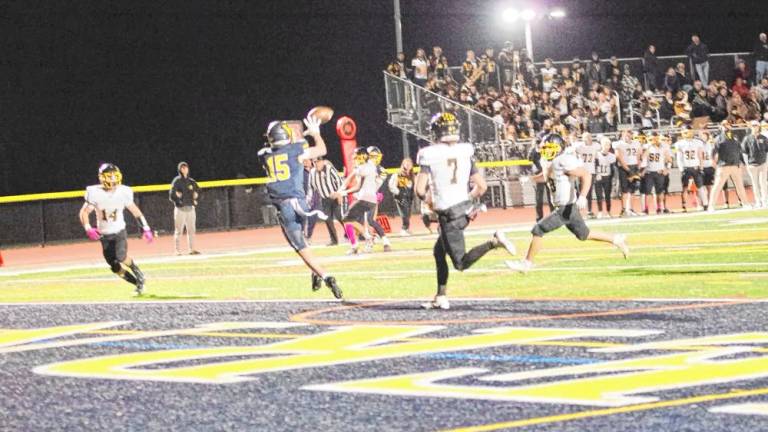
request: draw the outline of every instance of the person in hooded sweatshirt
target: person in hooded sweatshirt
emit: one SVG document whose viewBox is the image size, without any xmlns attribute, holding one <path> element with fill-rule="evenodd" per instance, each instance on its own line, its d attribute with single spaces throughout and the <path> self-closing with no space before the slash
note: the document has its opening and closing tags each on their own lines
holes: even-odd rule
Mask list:
<svg viewBox="0 0 768 432">
<path fill-rule="evenodd" d="M 186 227 L 189 252 L 190 255 L 196 255 L 201 253 L 195 248 L 196 218 L 196 213 L 195 209 L 198 203 L 199 193 L 200 189 L 196 181 L 189 176 L 189 165 L 185 162 L 180 162 L 177 167 L 178 175 L 173 179 L 169 193 L 169 200 L 175 204 L 174 213 L 174 237 L 175 253 L 181 256 L 181 237 Z"/>
</svg>

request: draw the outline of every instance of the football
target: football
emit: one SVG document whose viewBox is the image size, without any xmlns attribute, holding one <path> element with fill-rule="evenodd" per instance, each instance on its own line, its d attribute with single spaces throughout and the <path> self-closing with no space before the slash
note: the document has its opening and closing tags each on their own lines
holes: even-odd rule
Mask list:
<svg viewBox="0 0 768 432">
<path fill-rule="evenodd" d="M 308 111 L 307 117 L 311 116 L 319 119 L 323 125 L 332 119 L 334 113 L 333 109 L 327 106 L 317 106 Z"/>
</svg>

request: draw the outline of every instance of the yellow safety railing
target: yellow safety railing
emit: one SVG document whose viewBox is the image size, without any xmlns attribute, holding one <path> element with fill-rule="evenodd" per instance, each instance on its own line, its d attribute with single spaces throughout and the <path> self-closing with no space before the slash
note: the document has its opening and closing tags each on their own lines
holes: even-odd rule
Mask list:
<svg viewBox="0 0 768 432">
<path fill-rule="evenodd" d="M 0 196 L 0 204 L 62 199 L 75 198 L 82 198 L 84 195 L 84 190 L 73 191 L 41 193 L 18 195 Z M 268 183 L 272 180 L 267 177 L 261 177 L 259 178 L 231 179 L 227 180 L 201 181 L 197 184 L 202 188 L 241 186 L 260 185 Z M 491 161 L 478 163 L 478 166 L 484 168 L 495 168 L 517 166 L 527 166 L 532 164 L 527 160 L 508 160 L 506 161 Z M 132 186 L 133 192 L 138 193 L 168 191 L 171 184 L 157 184 L 155 185 L 148 185 Z M 400 168 L 390 168 L 385 170 L 390 174 L 397 172 Z"/>
</svg>

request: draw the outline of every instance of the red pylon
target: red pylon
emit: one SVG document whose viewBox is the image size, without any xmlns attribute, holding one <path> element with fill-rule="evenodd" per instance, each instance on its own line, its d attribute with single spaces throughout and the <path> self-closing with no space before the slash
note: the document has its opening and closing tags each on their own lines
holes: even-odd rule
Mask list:
<svg viewBox="0 0 768 432">
<path fill-rule="evenodd" d="M 2 267 L 4 263 L 1 252 L 0 254 L 0 267 Z"/>
</svg>

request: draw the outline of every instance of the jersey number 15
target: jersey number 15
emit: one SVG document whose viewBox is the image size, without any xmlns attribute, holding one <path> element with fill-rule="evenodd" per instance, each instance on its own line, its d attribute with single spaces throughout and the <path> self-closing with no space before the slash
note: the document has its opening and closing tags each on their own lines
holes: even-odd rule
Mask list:
<svg viewBox="0 0 768 432">
<path fill-rule="evenodd" d="M 283 153 L 281 154 L 277 154 L 266 159 L 266 163 L 270 178 L 280 181 L 288 180 L 290 177 L 290 168 L 288 164 L 288 154 Z"/>
</svg>

